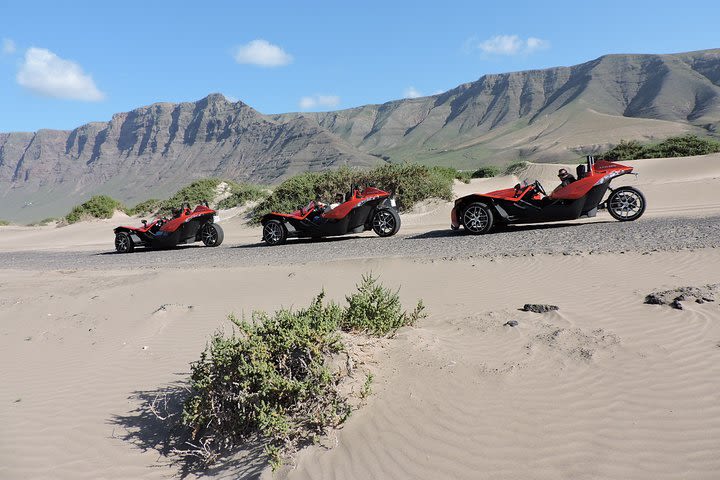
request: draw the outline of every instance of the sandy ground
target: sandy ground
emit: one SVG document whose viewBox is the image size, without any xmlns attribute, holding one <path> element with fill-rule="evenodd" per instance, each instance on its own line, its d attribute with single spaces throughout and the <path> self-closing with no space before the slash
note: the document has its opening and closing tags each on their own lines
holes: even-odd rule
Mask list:
<svg viewBox="0 0 720 480">
<path fill-rule="evenodd" d="M 714 479 L 720 471 L 720 303 L 685 302 L 683 311 L 642 302 L 650 291 L 720 282 L 720 248 L 694 250 L 479 258 L 458 258 L 438 252 L 436 258 L 376 258 L 307 262 L 301 258 L 289 258 L 286 265 L 137 269 L 51 268 L 0 265 L 0 422 L 5 429 L 0 444 L 0 479 L 55 478 L 169 478 L 181 471 L 157 451 L 165 436 L 158 423 L 140 413 L 143 398 L 184 378 L 212 332 L 228 327 L 227 314 L 305 304 L 323 287 L 332 299 L 342 300 L 364 273 L 375 272 L 388 286 L 398 286 L 408 307 L 421 297 L 431 314 L 416 327 L 404 329 L 376 356 L 374 394 L 331 439 L 334 448 L 311 447 L 303 450 L 292 465 L 275 475 L 286 478 L 370 478 Z M 720 212 L 720 155 L 694 158 L 637 162 L 637 185 L 647 194 L 649 217 L 713 215 Z M 107 247 L 116 219 L 61 228 L 0 227 L 0 255 L 29 250 L 87 250 Z M 430 204 L 403 218 L 405 229 L 418 232 L 447 227 L 448 204 Z M 241 459 L 208 471 L 208 475 L 224 478 L 272 478 L 268 468 Z M 225 216 L 226 243 L 255 243 L 260 235 L 229 212 Z M 457 186 L 457 192 L 503 188 L 508 179 L 498 178 Z M 539 315 L 518 310 L 524 303 L 554 303 L 560 310 Z M 540 166 L 536 175 L 552 186 L 555 166 Z M 516 328 L 503 325 L 516 319 Z"/>
</svg>

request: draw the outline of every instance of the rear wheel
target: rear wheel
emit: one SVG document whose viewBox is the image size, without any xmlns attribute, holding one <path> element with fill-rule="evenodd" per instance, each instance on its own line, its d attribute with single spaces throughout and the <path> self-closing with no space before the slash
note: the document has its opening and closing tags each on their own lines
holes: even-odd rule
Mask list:
<svg viewBox="0 0 720 480">
<path fill-rule="evenodd" d="M 117 232 L 115 239 L 115 248 L 118 253 L 130 253 L 134 251 L 134 243 L 130 235 L 126 232 Z"/>
<path fill-rule="evenodd" d="M 642 216 L 646 207 L 646 201 L 644 195 L 638 190 L 632 187 L 622 187 L 613 191 L 606 202 L 608 211 L 612 217 L 619 221 L 631 221 L 636 220 Z"/>
<path fill-rule="evenodd" d="M 263 240 L 269 245 L 273 246 L 283 244 L 287 239 L 287 229 L 281 221 L 276 219 L 271 219 L 264 224 L 263 231 Z"/>
<path fill-rule="evenodd" d="M 464 210 L 462 216 L 463 224 L 467 232 L 475 235 L 487 233 L 492 228 L 494 219 L 491 209 L 484 204 L 479 202 L 475 202 L 468 205 Z"/>
<path fill-rule="evenodd" d="M 202 230 L 201 235 L 201 239 L 205 246 L 212 247 L 216 247 L 223 243 L 224 237 L 224 233 L 222 229 L 219 225 L 212 223 L 206 223 Z"/>
<path fill-rule="evenodd" d="M 379 237 L 391 237 L 399 231 L 401 222 L 399 214 L 393 209 L 381 209 L 376 211 L 372 220 L 373 230 Z"/>
</svg>

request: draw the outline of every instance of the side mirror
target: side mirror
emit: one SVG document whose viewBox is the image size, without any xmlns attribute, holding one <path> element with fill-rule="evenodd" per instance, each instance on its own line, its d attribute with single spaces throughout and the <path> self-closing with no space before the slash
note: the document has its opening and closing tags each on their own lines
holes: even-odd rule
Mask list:
<svg viewBox="0 0 720 480">
<path fill-rule="evenodd" d="M 144 227 L 148 226 L 147 225 L 147 220 L 144 219 L 142 220 L 141 221 Z"/>
</svg>

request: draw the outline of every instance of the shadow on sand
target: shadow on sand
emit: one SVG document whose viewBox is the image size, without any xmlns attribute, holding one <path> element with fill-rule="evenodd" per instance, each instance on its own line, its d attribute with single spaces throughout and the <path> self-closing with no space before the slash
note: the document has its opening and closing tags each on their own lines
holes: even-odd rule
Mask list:
<svg viewBox="0 0 720 480">
<path fill-rule="evenodd" d="M 273 246 L 272 248 L 277 248 L 286 246 L 310 244 L 329 243 L 340 242 L 354 239 L 363 238 L 356 235 L 350 236 L 337 236 L 313 238 L 294 238 L 288 239 L 286 243 L 282 245 Z M 236 245 L 230 248 L 247 248 L 268 247 L 272 247 L 262 241 L 254 243 Z"/>
<path fill-rule="evenodd" d="M 532 224 L 495 226 L 491 232 L 482 236 L 491 238 L 498 234 L 508 234 L 524 232 L 537 231 L 584 226 L 585 225 L 615 223 L 617 222 L 610 220 L 605 221 L 583 222 L 578 223 L 566 222 L 547 224 Z M 406 237 L 409 239 L 421 239 L 440 238 L 473 236 L 464 232 L 462 228 L 458 230 L 449 229 L 435 230 Z"/>
<path fill-rule="evenodd" d="M 183 383 L 178 382 L 167 387 L 154 390 L 133 392 L 128 399 L 136 408 L 126 415 L 114 415 L 108 422 L 114 426 L 113 437 L 129 443 L 143 452 L 156 451 L 160 456 L 157 464 L 148 466 L 148 468 L 166 467 L 170 469 L 177 469 L 177 475 L 181 478 L 192 476 L 214 476 L 219 475 L 224 477 L 250 480 L 259 479 L 268 463 L 265 459 L 263 446 L 258 442 L 246 442 L 239 451 L 225 452 L 214 464 L 206 465 L 200 458 L 186 455 L 180 455 L 177 451 L 192 449 L 189 429 L 181 424 L 182 406 L 188 392 Z"/>
</svg>

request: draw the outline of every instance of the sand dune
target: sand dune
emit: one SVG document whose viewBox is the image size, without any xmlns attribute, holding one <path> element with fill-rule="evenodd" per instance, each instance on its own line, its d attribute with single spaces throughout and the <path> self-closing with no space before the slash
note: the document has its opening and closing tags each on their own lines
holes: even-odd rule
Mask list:
<svg viewBox="0 0 720 480">
<path fill-rule="evenodd" d="M 0 422 L 5 429 L 0 445 L 0 479 L 169 478 L 181 471 L 159 452 L 167 435 L 158 423 L 140 410 L 142 398 L 184 379 L 212 332 L 229 326 L 225 316 L 306 304 L 323 287 L 332 299 L 341 300 L 365 272 L 376 272 L 385 284 L 399 287 L 408 306 L 421 297 L 431 314 L 416 327 L 401 330 L 376 356 L 374 394 L 327 443 L 335 448 L 309 447 L 275 477 L 284 478 L 370 478 L 708 479 L 718 478 L 720 459 L 720 302 L 685 302 L 683 311 L 642 302 L 649 291 L 720 282 L 720 250 L 580 255 L 539 255 L 520 257 L 414 259 L 400 257 L 306 263 L 304 259 L 288 259 L 287 265 L 179 268 L 163 266 L 141 269 L 0 269 Z M 699 215 L 719 207 L 716 190 L 720 180 L 720 155 L 685 159 L 637 161 L 638 185 L 648 196 L 648 215 Z M 108 249 L 115 219 L 57 228 L 0 227 L 0 253 L 32 249 Z M 426 203 L 402 219 L 410 232 L 446 227 L 450 203 Z M 207 476 L 225 478 L 272 478 L 269 468 L 242 460 L 210 470 Z M 256 242 L 260 232 L 230 213 L 225 216 L 226 242 L 239 244 Z M 512 178 L 497 178 L 456 185 L 456 194 L 504 187 Z M 525 303 L 552 303 L 560 310 L 540 315 L 517 310 Z M 556 165 L 542 165 L 529 172 L 551 183 Z"/>
</svg>

